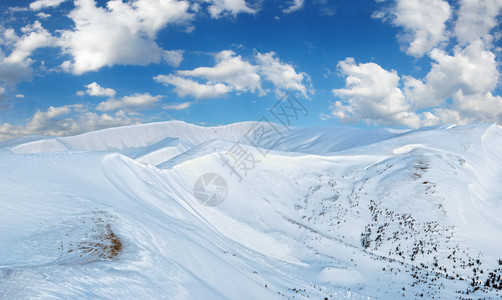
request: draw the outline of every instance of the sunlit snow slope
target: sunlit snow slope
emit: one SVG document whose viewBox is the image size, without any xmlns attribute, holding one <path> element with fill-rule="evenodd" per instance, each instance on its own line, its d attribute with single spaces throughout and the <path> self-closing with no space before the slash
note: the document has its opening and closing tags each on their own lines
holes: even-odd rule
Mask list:
<svg viewBox="0 0 502 300">
<path fill-rule="evenodd" d="M 502 295 L 502 130 L 499 125 L 447 126 L 400 133 L 383 129 L 366 130 L 346 128 L 282 128 L 278 125 L 262 136 L 267 140 L 278 141 L 269 147 L 255 147 L 248 138 L 258 124 L 250 122 L 207 128 L 176 121 L 102 130 L 72 137 L 32 137 L 0 143 L 0 299 L 37 298 L 182 299 L 319 299 L 470 298 L 499 299 Z M 207 173 L 221 174 L 229 188 L 223 203 L 215 207 L 204 206 L 193 196 L 194 185 L 200 176 Z M 254 165 L 241 180 L 223 161 L 239 146 L 254 155 Z"/>
</svg>

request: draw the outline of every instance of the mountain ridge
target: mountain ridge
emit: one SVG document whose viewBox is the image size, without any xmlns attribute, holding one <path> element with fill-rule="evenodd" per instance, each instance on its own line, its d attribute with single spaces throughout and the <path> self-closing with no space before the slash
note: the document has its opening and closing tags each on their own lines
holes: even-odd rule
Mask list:
<svg viewBox="0 0 502 300">
<path fill-rule="evenodd" d="M 502 199 L 499 183 L 502 179 L 502 158 L 498 151 L 502 145 L 502 128 L 494 124 L 437 127 L 403 133 L 376 134 L 372 131 L 350 130 L 332 133 L 318 129 L 285 129 L 265 137 L 284 137 L 271 149 L 256 147 L 245 138 L 256 122 L 213 131 L 179 123 L 166 124 L 147 126 L 147 141 L 130 137 L 137 127 L 122 128 L 114 141 L 106 133 L 100 138 L 111 142 L 106 144 L 88 135 L 78 136 L 72 147 L 84 145 L 88 150 L 63 149 L 57 144 L 31 142 L 3 148 L 0 158 L 0 233 L 0 298 L 33 297 L 41 296 L 94 298 L 109 297 L 130 298 L 141 295 L 151 298 L 253 299 L 318 298 L 340 299 L 455 298 L 483 297 L 494 300 L 502 295 L 500 256 Z M 218 207 L 203 206 L 194 195 L 194 183 L 205 173 L 219 174 L 227 184 L 226 198 Z M 238 145 L 255 156 L 256 163 L 240 178 L 223 162 Z M 374 143 L 363 138 L 374 134 Z"/>
</svg>

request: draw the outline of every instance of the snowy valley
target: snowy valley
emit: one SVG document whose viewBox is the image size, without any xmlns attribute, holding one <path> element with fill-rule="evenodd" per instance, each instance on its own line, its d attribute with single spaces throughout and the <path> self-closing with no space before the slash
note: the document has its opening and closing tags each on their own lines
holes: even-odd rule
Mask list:
<svg viewBox="0 0 502 300">
<path fill-rule="evenodd" d="M 69 137 L 34 136 L 0 143 L 0 299 L 46 298 L 171 299 L 463 299 L 475 298 L 499 299 L 502 295 L 502 128 L 495 124 L 434 127 L 411 131 L 325 127 L 311 128 L 284 128 L 279 125 L 246 122 L 216 127 L 202 127 L 175 121 L 107 129 Z M 216 194 L 221 203 L 212 207 L 199 201 L 196 182 L 207 173 L 221 177 L 227 187 L 211 187 L 211 182 L 203 182 L 208 194 Z M 248 170 L 232 165 L 227 162 L 240 155 L 247 163 Z M 254 143 L 259 131 L 261 143 Z"/>
</svg>

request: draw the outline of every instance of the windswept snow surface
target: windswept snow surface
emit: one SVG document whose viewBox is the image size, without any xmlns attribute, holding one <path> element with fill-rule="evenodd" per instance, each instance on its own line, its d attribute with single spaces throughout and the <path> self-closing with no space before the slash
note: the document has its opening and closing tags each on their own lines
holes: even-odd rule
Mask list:
<svg viewBox="0 0 502 300">
<path fill-rule="evenodd" d="M 0 143 L 0 298 L 214 299 L 310 299 L 479 298 L 496 299 L 502 296 L 502 198 L 502 128 L 496 125 L 447 126 L 404 132 L 381 129 L 367 130 L 344 128 L 281 128 L 278 124 L 261 136 L 268 146 L 258 145 L 249 136 L 260 124 L 250 122 L 207 128 L 176 121 L 108 129 L 71 137 L 32 137 Z M 193 195 L 194 183 L 205 173 L 219 174 L 228 183 L 220 206 L 203 206 Z M 242 181 L 224 162 L 235 149 L 243 149 L 256 160 Z"/>
</svg>

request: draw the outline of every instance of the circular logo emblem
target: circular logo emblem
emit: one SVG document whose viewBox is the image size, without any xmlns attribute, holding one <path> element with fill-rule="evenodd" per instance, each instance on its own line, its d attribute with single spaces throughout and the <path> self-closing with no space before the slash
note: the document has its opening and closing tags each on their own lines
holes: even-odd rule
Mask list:
<svg viewBox="0 0 502 300">
<path fill-rule="evenodd" d="M 196 199 L 202 204 L 206 206 L 213 207 L 220 205 L 224 200 L 228 193 L 228 189 L 227 184 L 225 180 L 221 175 L 214 173 L 206 173 L 199 177 L 196 181 L 194 186 L 193 193 Z"/>
</svg>

